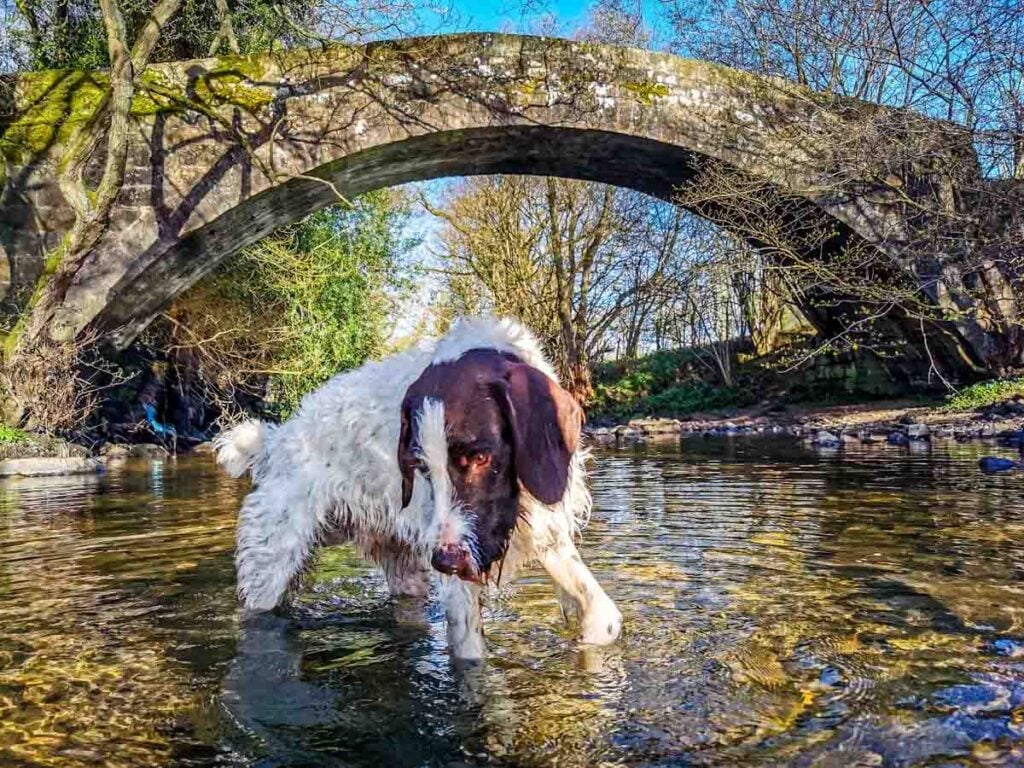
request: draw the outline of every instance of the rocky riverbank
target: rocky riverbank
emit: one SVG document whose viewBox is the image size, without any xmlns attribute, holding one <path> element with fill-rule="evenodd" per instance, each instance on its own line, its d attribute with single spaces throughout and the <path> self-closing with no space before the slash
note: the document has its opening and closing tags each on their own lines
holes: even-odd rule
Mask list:
<svg viewBox="0 0 1024 768">
<path fill-rule="evenodd" d="M 133 459 L 162 459 L 176 455 L 167 447 L 153 443 L 136 443 L 132 444 L 108 443 L 93 448 L 51 436 L 28 433 L 8 442 L 0 442 L 0 478 L 15 476 L 29 477 L 95 473 L 102 472 L 109 463 Z M 201 453 L 213 453 L 212 443 L 206 442 L 190 448 L 188 452 Z"/>
<path fill-rule="evenodd" d="M 869 443 L 886 442 L 898 444 L 934 439 L 948 439 L 961 441 L 989 440 L 1013 447 L 1024 447 L 1024 401 L 1015 400 L 975 412 L 963 413 L 951 412 L 942 408 L 903 401 L 841 406 L 813 407 L 762 406 L 726 414 L 702 414 L 683 419 L 636 419 L 624 424 L 586 426 L 585 433 L 597 444 L 632 442 L 691 434 L 702 434 L 707 436 L 764 434 L 787 435 L 802 438 L 813 444 L 825 446 L 856 442 Z"/>
</svg>

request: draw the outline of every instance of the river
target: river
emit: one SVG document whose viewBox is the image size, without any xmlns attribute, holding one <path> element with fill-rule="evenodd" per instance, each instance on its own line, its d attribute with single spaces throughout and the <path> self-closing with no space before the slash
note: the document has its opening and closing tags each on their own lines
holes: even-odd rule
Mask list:
<svg viewBox="0 0 1024 768">
<path fill-rule="evenodd" d="M 445 651 L 443 622 L 437 609 L 389 601 L 382 578 L 345 547 L 329 550 L 289 613 L 240 622 L 232 566 L 234 516 L 247 484 L 220 476 L 208 456 L 116 465 L 102 476 L 7 480 L 0 485 L 0 766 L 409 766 L 794 765 L 1024 765 L 1024 475 L 980 475 L 976 459 L 999 448 L 941 443 L 922 450 L 870 445 L 823 453 L 776 438 L 694 439 L 596 452 L 591 470 L 596 509 L 582 546 L 584 556 L 624 614 L 625 637 L 610 649 L 581 648 L 572 641 L 543 574 L 533 571 L 489 602 L 485 619 L 491 658 L 478 669 L 453 669 Z"/>
</svg>

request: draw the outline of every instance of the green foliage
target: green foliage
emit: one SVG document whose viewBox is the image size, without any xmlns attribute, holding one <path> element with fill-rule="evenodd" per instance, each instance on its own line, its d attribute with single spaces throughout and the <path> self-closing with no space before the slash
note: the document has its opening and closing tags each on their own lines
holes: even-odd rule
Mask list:
<svg viewBox="0 0 1024 768">
<path fill-rule="evenodd" d="M 594 378 L 596 383 L 614 384 L 635 395 L 662 389 L 693 378 L 695 374 L 694 366 L 699 364 L 692 350 L 661 350 L 640 358 L 603 363 L 595 367 Z"/>
<path fill-rule="evenodd" d="M 0 423 L 0 444 L 6 445 L 27 442 L 28 436 L 20 430 L 2 423 Z"/>
<path fill-rule="evenodd" d="M 970 386 L 949 397 L 946 404 L 946 409 L 952 411 L 970 411 L 994 405 L 1017 398 L 1024 399 L 1024 378 L 1008 378 L 981 382 Z"/>
<path fill-rule="evenodd" d="M 248 257 L 260 265 L 269 289 L 285 308 L 284 322 L 293 334 L 285 350 L 283 367 L 292 373 L 274 377 L 271 391 L 288 412 L 294 409 L 303 395 L 340 371 L 358 366 L 368 358 L 382 355 L 387 340 L 389 312 L 388 289 L 400 284 L 399 255 L 409 246 L 398 240 L 396 216 L 387 192 L 375 192 L 361 198 L 352 212 L 333 208 L 313 215 L 296 232 L 290 245 L 294 258 L 275 259 L 282 251 L 272 241 L 256 248 Z"/>
<path fill-rule="evenodd" d="M 595 395 L 588 409 L 592 418 L 612 418 L 620 420 L 644 416 L 679 416 L 701 411 L 743 406 L 753 401 L 751 395 L 737 388 L 716 386 L 700 379 L 700 365 L 692 349 L 659 351 L 641 358 L 602 364 L 595 369 Z"/>
<path fill-rule="evenodd" d="M 335 374 L 386 353 L 393 300 L 410 284 L 402 258 L 412 245 L 400 235 L 409 209 L 393 192 L 382 190 L 358 198 L 351 210 L 338 206 L 327 208 L 279 232 L 247 250 L 176 302 L 170 313 L 176 324 L 184 328 L 174 343 L 194 348 L 204 367 L 206 380 L 216 381 L 221 389 L 241 389 L 266 400 L 283 417 L 295 410 L 304 395 Z"/>
<path fill-rule="evenodd" d="M 754 402 L 749 393 L 737 388 L 721 387 L 702 381 L 696 381 L 691 383 L 673 386 L 653 394 L 633 399 L 623 396 L 623 391 L 601 385 L 596 388 L 595 402 L 590 411 L 592 418 L 610 417 L 620 420 L 641 417 L 677 417 L 699 412 L 746 406 Z"/>
<path fill-rule="evenodd" d="M 12 29 L 11 35 L 17 47 L 13 54 L 16 67 L 23 70 L 58 69 L 88 70 L 107 67 L 108 61 L 106 33 L 96 0 L 22 0 L 16 5 L 23 24 Z M 294 42 L 295 32 L 275 6 L 302 25 L 311 19 L 317 5 L 310 0 L 286 0 L 282 4 L 267 0 L 234 0 L 230 3 L 232 23 L 242 54 L 279 48 Z M 184 0 L 180 9 L 162 30 L 152 61 L 180 60 L 207 56 L 220 22 L 215 0 Z M 120 5 L 125 21 L 128 41 L 134 40 L 152 10 L 153 0 L 122 0 Z"/>
</svg>

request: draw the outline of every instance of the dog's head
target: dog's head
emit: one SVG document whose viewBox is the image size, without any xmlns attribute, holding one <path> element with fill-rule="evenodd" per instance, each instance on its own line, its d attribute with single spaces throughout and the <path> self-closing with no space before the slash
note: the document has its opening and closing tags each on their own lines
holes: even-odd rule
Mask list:
<svg viewBox="0 0 1024 768">
<path fill-rule="evenodd" d="M 521 488 L 543 503 L 552 504 L 562 500 L 568 482 L 571 458 L 577 447 L 584 415 L 574 399 L 548 376 L 509 354 L 490 349 L 470 350 L 454 361 L 430 365 L 408 389 L 402 404 L 398 459 L 402 474 L 403 507 L 409 505 L 417 472 L 431 485 L 438 541 L 431 561 L 435 569 L 471 581 L 480 580 L 494 562 L 502 558 L 519 517 Z"/>
</svg>

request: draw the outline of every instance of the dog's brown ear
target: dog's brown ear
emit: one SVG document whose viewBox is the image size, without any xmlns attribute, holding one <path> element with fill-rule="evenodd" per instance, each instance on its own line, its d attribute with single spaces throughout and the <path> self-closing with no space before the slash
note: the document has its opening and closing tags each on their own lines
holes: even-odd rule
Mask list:
<svg viewBox="0 0 1024 768">
<path fill-rule="evenodd" d="M 406 508 L 410 503 L 413 491 L 415 466 L 416 459 L 412 451 L 412 425 L 410 415 L 410 406 L 404 402 L 401 409 L 401 422 L 398 449 L 398 463 L 402 478 L 402 509 Z"/>
<path fill-rule="evenodd" d="M 543 503 L 552 504 L 561 500 L 565 492 L 572 455 L 578 447 L 584 413 L 571 395 L 539 370 L 525 364 L 518 363 L 510 365 L 498 389 L 513 434 L 515 466 L 520 482 L 533 496 Z"/>
</svg>

